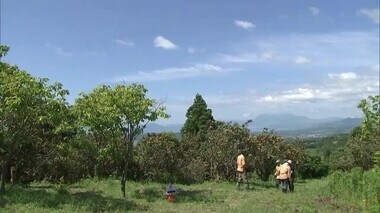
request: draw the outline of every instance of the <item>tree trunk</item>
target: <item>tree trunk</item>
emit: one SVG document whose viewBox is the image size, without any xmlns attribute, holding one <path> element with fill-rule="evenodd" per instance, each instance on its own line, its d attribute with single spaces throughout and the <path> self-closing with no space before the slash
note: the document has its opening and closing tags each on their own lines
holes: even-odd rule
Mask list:
<svg viewBox="0 0 380 213">
<path fill-rule="evenodd" d="M 98 168 L 98 164 L 96 161 L 96 164 L 95 164 L 93 169 L 94 171 L 93 170 L 94 174 L 94 178 L 98 178 L 99 180 Z"/>
<path fill-rule="evenodd" d="M 126 197 L 126 171 L 125 167 L 127 166 L 123 166 L 123 168 L 121 180 L 121 191 L 124 198 Z"/>
<path fill-rule="evenodd" d="M 14 186 L 15 178 L 15 167 L 12 166 L 10 171 L 11 173 L 11 177 L 10 182 L 11 180 L 11 185 Z"/>
<path fill-rule="evenodd" d="M 6 194 L 5 193 L 5 181 L 7 169 L 7 163 L 4 163 L 1 168 L 1 178 L 0 191 L 0 195 Z"/>
</svg>

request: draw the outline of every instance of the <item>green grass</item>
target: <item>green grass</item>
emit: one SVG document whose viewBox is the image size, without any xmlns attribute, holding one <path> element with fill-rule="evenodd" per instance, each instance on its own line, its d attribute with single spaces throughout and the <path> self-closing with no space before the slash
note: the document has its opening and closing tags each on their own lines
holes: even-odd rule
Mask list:
<svg viewBox="0 0 380 213">
<path fill-rule="evenodd" d="M 86 179 L 76 184 L 68 185 L 58 185 L 41 182 L 33 183 L 26 187 L 16 186 L 9 188 L 6 195 L 0 198 L 0 212 L 108 212 L 124 212 L 128 211 L 135 212 L 141 211 L 152 212 L 361 212 L 362 210 L 359 204 L 344 201 L 330 195 L 327 179 L 299 182 L 295 183 L 295 192 L 285 194 L 273 188 L 272 183 L 255 181 L 250 190 L 237 190 L 234 183 L 224 182 L 207 182 L 202 184 L 184 185 L 177 184 L 178 192 L 173 203 L 165 200 L 164 189 L 166 185 L 157 183 L 127 182 L 127 199 L 122 199 L 118 180 L 110 179 L 98 181 Z"/>
</svg>

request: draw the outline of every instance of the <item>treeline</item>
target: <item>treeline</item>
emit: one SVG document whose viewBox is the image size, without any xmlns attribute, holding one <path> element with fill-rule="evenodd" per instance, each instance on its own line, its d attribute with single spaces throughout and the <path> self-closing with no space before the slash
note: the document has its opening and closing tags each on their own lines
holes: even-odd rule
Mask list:
<svg viewBox="0 0 380 213">
<path fill-rule="evenodd" d="M 121 191 L 125 197 L 126 179 L 169 182 L 184 182 L 189 183 L 207 180 L 233 180 L 235 176 L 235 160 L 238 150 L 242 150 L 246 156 L 248 172 L 255 173 L 263 180 L 267 180 L 271 177 L 276 159 L 291 159 L 295 162 L 301 177 L 318 177 L 327 174 L 328 169 L 318 156 L 312 155 L 306 150 L 303 142 L 298 140 L 289 141 L 269 130 L 265 129 L 259 134 L 251 135 L 247 127 L 250 121 L 242 125 L 214 120 L 212 113 L 201 95 L 197 94 L 186 115 L 187 119 L 182 129 L 180 139 L 172 133 L 148 134 L 137 140 L 147 124 L 160 118 L 169 118 L 162 101 L 148 98 L 146 88 L 139 84 L 109 86 L 105 84 L 95 88 L 90 93 L 81 93 L 73 105 L 68 104 L 65 98 L 69 93 L 60 83 L 49 84 L 48 79 L 34 77 L 15 66 L 0 62 L 0 141 L 1 193 L 5 193 L 5 182 L 18 183 L 45 180 L 53 182 L 73 182 L 90 177 L 100 178 L 113 176 L 121 179 Z M 370 97 L 369 101 L 363 100 L 360 107 L 367 114 L 364 124 L 350 140 L 350 150 L 353 156 L 358 151 L 362 151 L 370 157 L 362 159 L 355 159 L 351 167 L 358 165 L 366 169 L 370 168 L 374 165 L 373 156 L 379 148 L 376 123 L 379 116 L 378 111 L 373 111 L 372 105 L 378 105 L 378 100 Z M 8 50 L 6 46 L 0 46 L 0 57 L 5 56 Z M 363 160 L 372 161 L 365 165 Z"/>
</svg>

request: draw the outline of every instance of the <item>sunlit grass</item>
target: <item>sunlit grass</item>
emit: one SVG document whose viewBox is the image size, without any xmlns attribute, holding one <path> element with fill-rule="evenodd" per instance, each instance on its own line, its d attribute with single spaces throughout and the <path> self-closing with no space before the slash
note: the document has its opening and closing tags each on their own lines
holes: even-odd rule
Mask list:
<svg viewBox="0 0 380 213">
<path fill-rule="evenodd" d="M 159 212 L 357 212 L 361 210 L 360 206 L 337 199 L 330 195 L 327 179 L 299 182 L 295 184 L 296 189 L 294 193 L 283 193 L 273 187 L 271 182 L 254 181 L 249 190 L 243 189 L 237 190 L 233 182 L 207 182 L 202 184 L 182 185 L 176 185 L 178 189 L 174 202 L 168 202 L 165 198 L 165 184 L 155 183 L 127 182 L 127 198 L 122 198 L 120 190 L 119 181 L 114 179 L 98 180 L 87 179 L 73 185 L 53 184 L 41 182 L 31 184 L 27 187 L 13 186 L 1 200 L 1 212 L 124 212 L 129 211 L 134 212 L 138 211 Z"/>
</svg>

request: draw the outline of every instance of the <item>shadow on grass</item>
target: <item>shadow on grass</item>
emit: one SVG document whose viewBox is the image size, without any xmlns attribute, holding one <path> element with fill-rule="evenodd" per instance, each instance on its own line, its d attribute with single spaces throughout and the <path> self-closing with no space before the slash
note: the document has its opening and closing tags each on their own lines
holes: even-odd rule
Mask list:
<svg viewBox="0 0 380 213">
<path fill-rule="evenodd" d="M 274 181 L 272 182 L 256 181 L 254 181 L 249 184 L 256 189 L 260 188 L 264 188 L 267 189 L 271 188 L 275 189 L 275 185 Z"/>
<path fill-rule="evenodd" d="M 84 210 L 90 212 L 111 212 L 116 211 L 137 210 L 144 211 L 149 210 L 147 206 L 140 206 L 131 201 L 115 198 L 103 196 L 100 191 L 87 191 L 81 192 L 71 193 L 67 190 L 61 189 L 57 191 L 50 190 L 49 187 L 41 187 L 43 188 L 35 187 L 31 188 L 15 187 L 7 193 L 5 199 L 5 204 L 11 203 L 12 204 L 32 204 L 36 206 L 44 208 L 57 209 L 61 209 L 63 205 L 70 205 L 75 209 L 79 209 Z M 45 190 L 49 189 L 50 191 Z"/>
<path fill-rule="evenodd" d="M 188 190 L 180 188 L 178 188 L 176 193 L 175 196 L 175 202 L 178 203 L 204 202 L 221 202 L 221 201 L 216 195 L 215 196 L 211 190 Z M 133 197 L 139 199 L 144 199 L 148 202 L 155 202 L 159 200 L 165 200 L 166 196 L 163 188 L 157 187 L 145 187 L 135 190 Z"/>
<path fill-rule="evenodd" d="M 134 192 L 134 193 L 133 197 L 139 199 L 144 199 L 148 202 L 154 202 L 158 200 L 164 199 L 165 197 L 163 193 L 164 190 L 159 188 L 160 187 L 142 187 L 144 188 L 136 189 Z"/>
<path fill-rule="evenodd" d="M 211 190 L 189 190 L 179 189 L 175 200 L 177 203 L 194 202 L 214 202 L 212 203 L 218 202 L 222 202 L 222 200 L 218 198 L 218 196 L 214 194 Z"/>
</svg>

